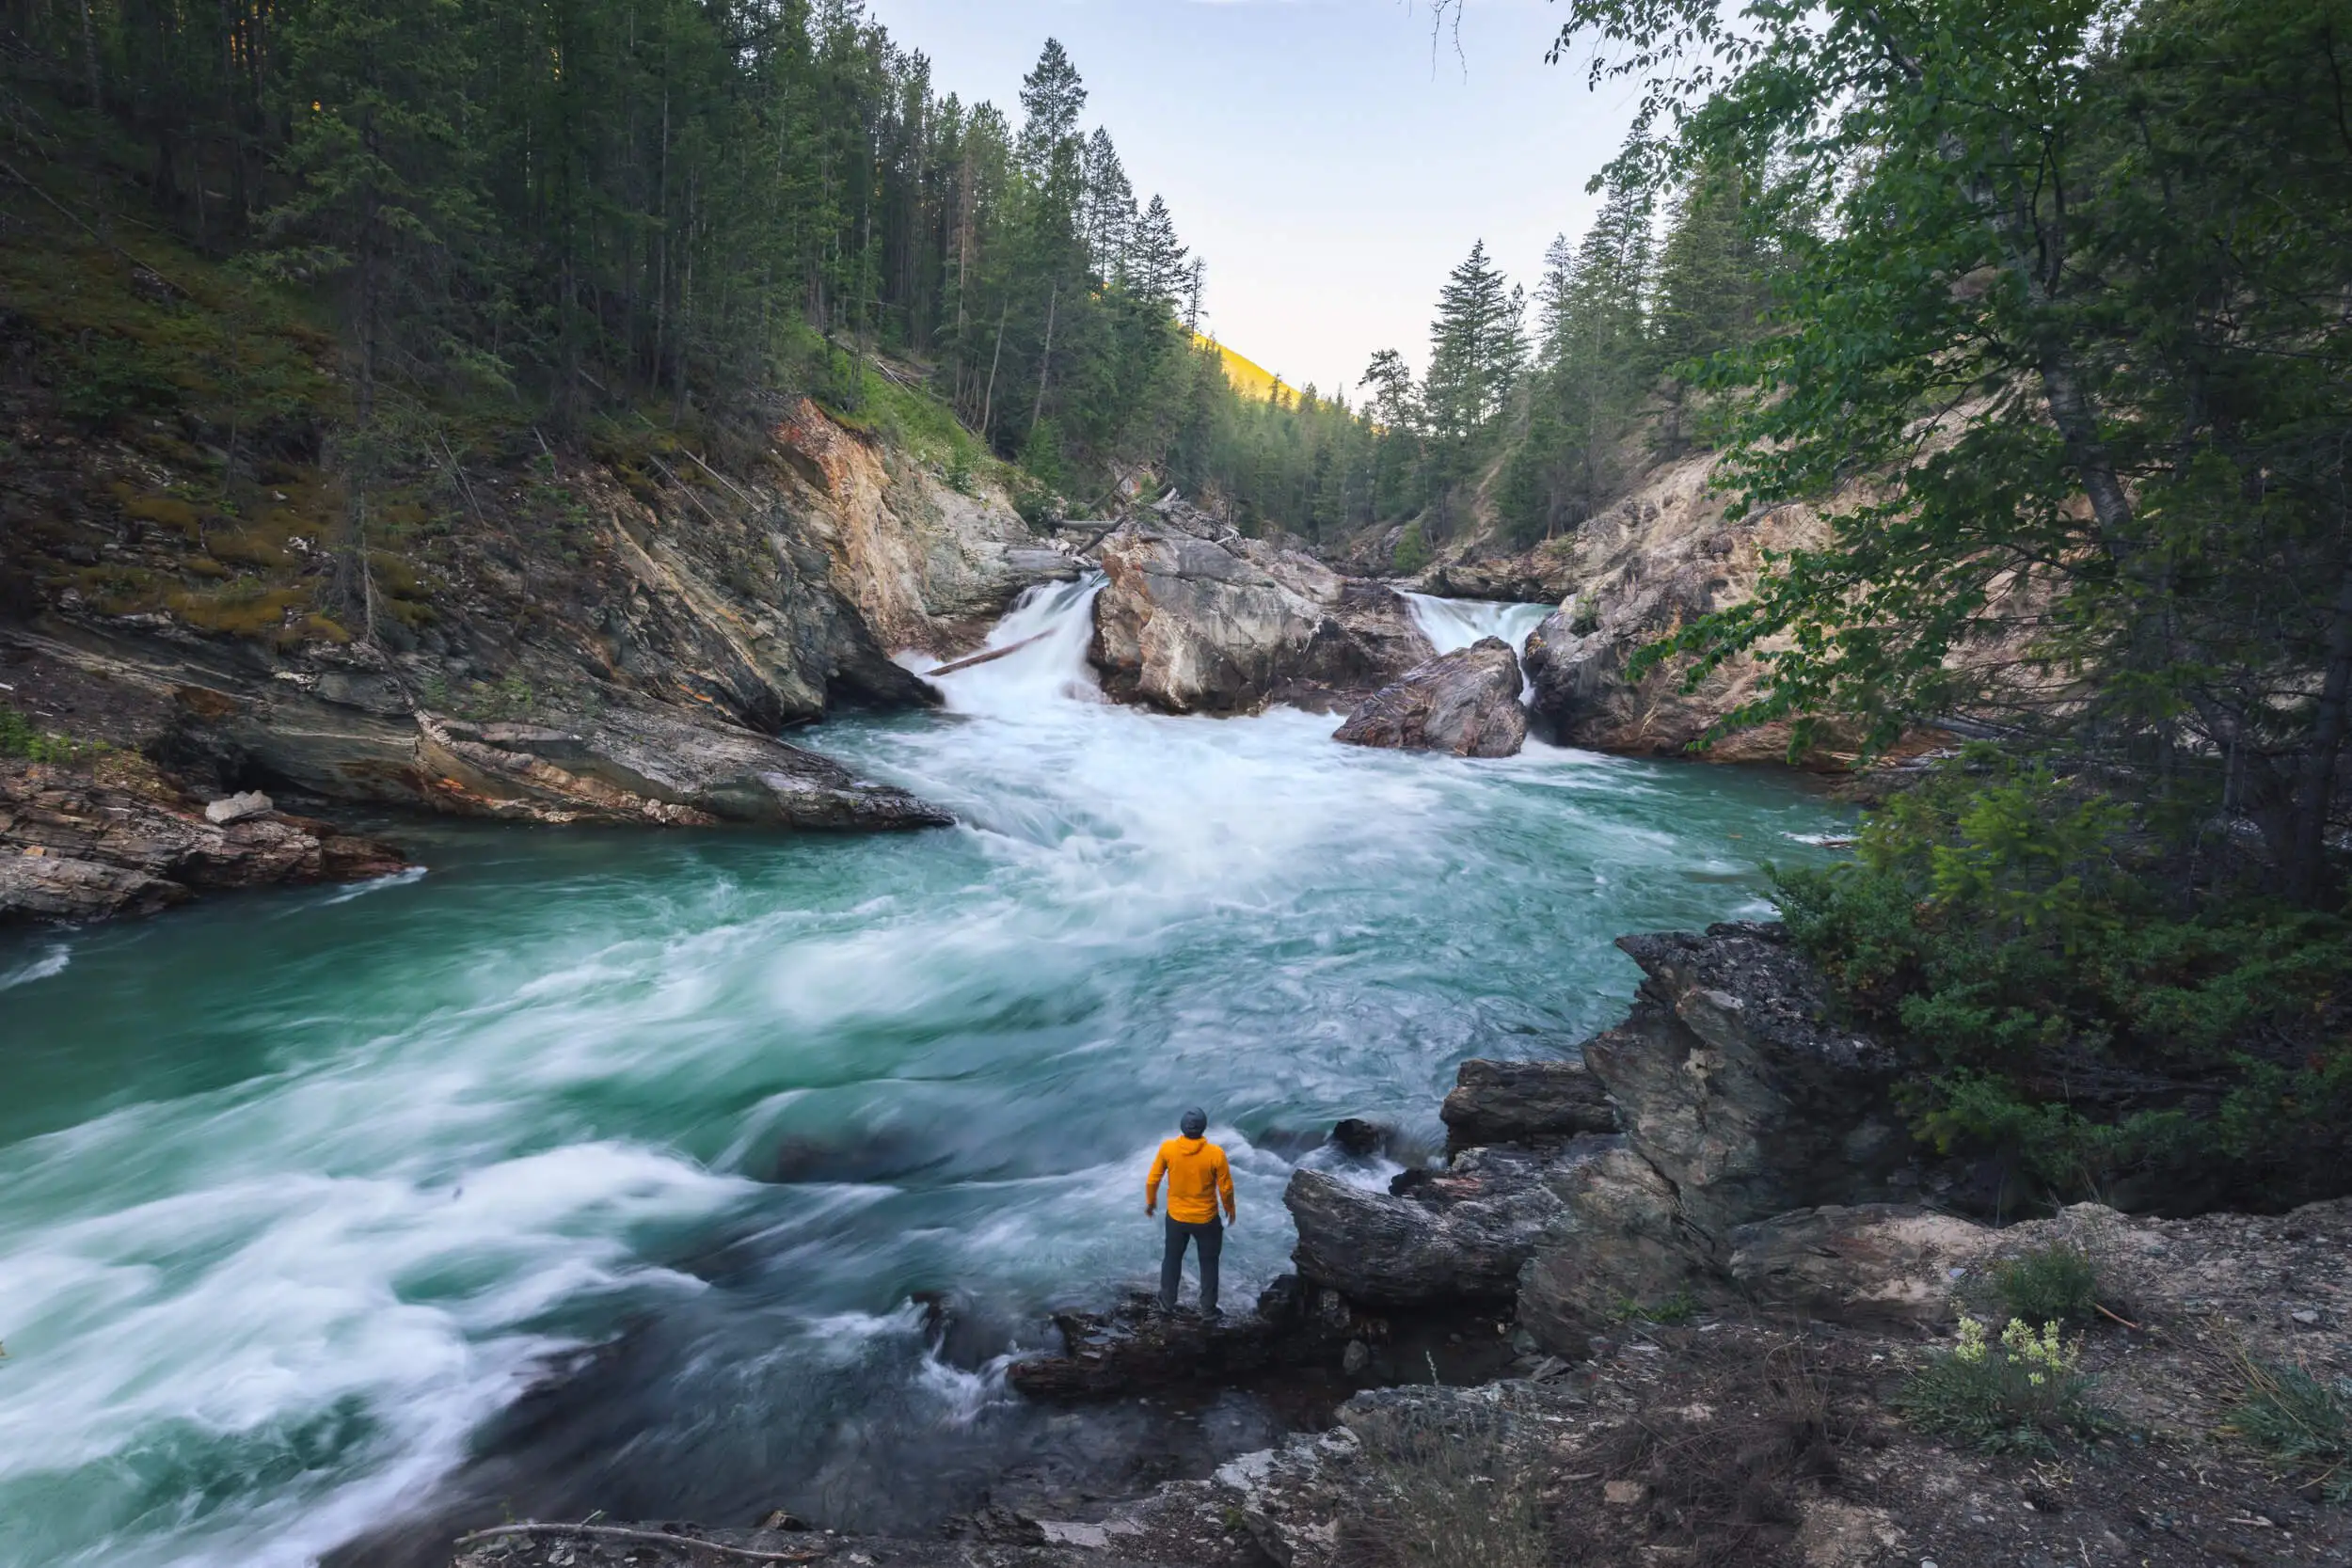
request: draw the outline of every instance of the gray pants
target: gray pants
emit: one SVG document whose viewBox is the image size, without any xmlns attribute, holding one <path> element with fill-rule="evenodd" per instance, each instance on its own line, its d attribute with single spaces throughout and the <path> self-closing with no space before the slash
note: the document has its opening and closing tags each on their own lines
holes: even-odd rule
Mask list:
<svg viewBox="0 0 2352 1568">
<path fill-rule="evenodd" d="M 1177 1302 L 1185 1250 L 1190 1243 L 1198 1242 L 1200 1279 L 1200 1305 L 1203 1313 L 1216 1311 L 1218 1294 L 1218 1273 L 1224 1227 L 1220 1221 L 1215 1219 L 1203 1224 L 1180 1223 L 1171 1217 L 1167 1220 L 1160 1295 L 1162 1307 L 1172 1310 Z"/>
</svg>

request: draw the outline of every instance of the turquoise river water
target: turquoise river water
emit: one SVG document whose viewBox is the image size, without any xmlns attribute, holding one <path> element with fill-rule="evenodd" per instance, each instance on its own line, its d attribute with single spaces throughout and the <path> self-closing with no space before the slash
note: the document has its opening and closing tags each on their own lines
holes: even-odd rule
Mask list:
<svg viewBox="0 0 2352 1568">
<path fill-rule="evenodd" d="M 1027 1341 L 1047 1305 L 1102 1300 L 1152 1275 L 1158 1243 L 1138 1201 L 1149 1152 L 1188 1103 L 1205 1104 L 1241 1187 L 1227 1299 L 1242 1302 L 1282 1267 L 1291 1240 L 1279 1192 L 1333 1118 L 1365 1115 L 1434 1145 L 1437 1101 L 1466 1056 L 1562 1053 L 1620 1014 L 1637 977 L 1613 936 L 1761 911 L 1761 859 L 1804 860 L 1840 814 L 1790 778 L 1545 748 L 1500 762 L 1371 752 L 1331 744 L 1332 719 L 1284 710 L 1236 721 L 1168 719 L 1104 704 L 1084 671 L 1090 582 L 1036 594 L 996 630 L 998 644 L 1047 634 L 1016 656 L 946 678 L 948 714 L 833 723 L 797 737 L 953 807 L 963 826 L 918 835 L 852 838 L 433 827 L 405 830 L 427 869 L 373 885 L 218 900 L 160 920 L 0 944 L 0 1565 L 294 1565 L 467 1486 L 516 1507 L 723 1521 L 779 1505 L 848 1528 L 918 1528 L 973 1501 L 1013 1463 L 1057 1464 L 1053 1418 L 1008 1397 L 995 1354 Z M 1492 630 L 1522 640 L 1541 610 L 1420 601 L 1415 612 L 1447 646 Z M 944 1291 L 984 1333 L 962 1354 L 937 1354 L 919 1300 Z M 1256 1414 L 1211 1412 L 1209 1444 L 1257 1441 Z"/>
</svg>

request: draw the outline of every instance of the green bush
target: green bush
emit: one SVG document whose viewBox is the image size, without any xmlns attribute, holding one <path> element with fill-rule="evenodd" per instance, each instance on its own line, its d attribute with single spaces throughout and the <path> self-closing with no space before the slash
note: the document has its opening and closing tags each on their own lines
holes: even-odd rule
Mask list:
<svg viewBox="0 0 2352 1568">
<path fill-rule="evenodd" d="M 57 368 L 56 384 L 59 410 L 69 419 L 91 430 L 102 430 L 129 416 L 171 413 L 180 406 L 183 394 L 167 361 L 135 341 L 105 334 L 87 333 L 66 350 Z"/>
<path fill-rule="evenodd" d="M 2229 1428 L 2297 1469 L 2312 1472 L 2330 1502 L 2352 1502 L 2352 1377 L 2323 1382 L 2299 1369 L 2249 1360 L 2245 1365 L 2248 1391 L 2232 1415 Z"/>
<path fill-rule="evenodd" d="M 1392 568 L 1397 575 L 1409 577 L 1425 569 L 1434 558 L 1421 524 L 1417 521 L 1406 525 L 1392 552 Z"/>
<path fill-rule="evenodd" d="M 1903 1386 L 1893 1402 L 1917 1430 L 1994 1452 L 2049 1453 L 2061 1436 L 2094 1434 L 2105 1422 L 2090 1402 L 2091 1381 L 2080 1370 L 2080 1343 L 2064 1341 L 2059 1324 L 2052 1321 L 2039 1332 L 2024 1320 L 2012 1318 L 1996 1343 L 1979 1319 L 1963 1317 L 1957 1347 L 1936 1355 Z"/>
<path fill-rule="evenodd" d="M 92 748 L 65 736 L 38 730 L 21 712 L 0 704 L 0 756 L 43 763 L 62 764 L 73 762 Z"/>
<path fill-rule="evenodd" d="M 1612 1321 L 1619 1323 L 1642 1322 L 1670 1326 L 1687 1323 L 1698 1316 L 1698 1305 L 1687 1287 L 1658 1302 L 1645 1303 L 1629 1297 L 1619 1299 L 1612 1314 Z"/>
<path fill-rule="evenodd" d="M 2272 1209 L 2344 1191 L 2352 1175 L 2352 920 L 2188 885 L 2171 856 L 2178 838 L 2159 816 L 2035 763 L 1977 746 L 1867 818 L 1851 864 L 1775 873 L 1781 910 L 1792 937 L 1864 1016 L 1916 1047 L 1922 1069 L 1904 1094 L 1917 1132 L 1946 1153 L 1990 1155 L 2038 1196 L 2190 1209 L 2234 1201 Z"/>
<path fill-rule="evenodd" d="M 2054 1243 L 1998 1263 L 1993 1271 L 1993 1285 L 2011 1320 L 2078 1324 L 2088 1323 L 2095 1313 L 2098 1278 L 2094 1264 L 2084 1249 L 2066 1243 Z"/>
</svg>

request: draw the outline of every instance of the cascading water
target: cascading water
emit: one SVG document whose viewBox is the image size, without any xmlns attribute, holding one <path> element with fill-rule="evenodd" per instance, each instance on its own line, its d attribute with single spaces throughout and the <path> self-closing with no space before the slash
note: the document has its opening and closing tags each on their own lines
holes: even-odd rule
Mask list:
<svg viewBox="0 0 2352 1568">
<path fill-rule="evenodd" d="M 1434 1143 L 1436 1103 L 1462 1057 L 1561 1052 L 1619 1013 L 1635 978 L 1611 937 L 1758 910 L 1757 858 L 1801 859 L 1836 813 L 1786 780 L 1549 750 L 1488 763 L 1334 746 L 1328 715 L 1179 721 L 1104 703 L 1086 672 L 1092 580 L 1033 593 L 991 639 L 1013 654 L 941 677 L 950 712 L 830 724 L 803 738 L 955 808 L 958 830 L 879 838 L 429 829 L 418 844 L 431 875 L 372 889 L 225 899 L 161 921 L 0 945 L 0 1026 L 9 1084 L 0 1131 L 0 1564 L 294 1564 L 435 1497 L 473 1497 L 477 1513 L 741 1519 L 780 1505 L 844 1528 L 920 1529 L 992 1488 L 1110 1484 L 1043 1416 L 1007 1398 L 987 1363 L 1051 1302 L 1097 1300 L 1152 1275 L 1158 1246 L 1138 1191 L 1150 1150 L 1186 1103 L 1206 1103 L 1236 1166 L 1242 1209 L 1226 1264 L 1237 1301 L 1283 1266 L 1291 1237 L 1279 1200 L 1293 1153 L 1341 1115 L 1371 1116 Z M 1263 1413 L 1227 1401 L 1185 1429 L 1182 1465 L 1263 1442 Z M 960 1299 L 951 1354 L 930 1354 L 921 1293 Z M 593 1345 L 555 1391 L 517 1403 L 552 1360 Z M 1106 1413 L 1164 1443 L 1159 1414 Z"/>
<path fill-rule="evenodd" d="M 1403 594 L 1416 624 L 1440 655 L 1468 647 L 1485 637 L 1498 637 L 1523 655 L 1528 640 L 1542 621 L 1558 609 L 1556 605 L 1451 599 L 1408 593 Z"/>
</svg>

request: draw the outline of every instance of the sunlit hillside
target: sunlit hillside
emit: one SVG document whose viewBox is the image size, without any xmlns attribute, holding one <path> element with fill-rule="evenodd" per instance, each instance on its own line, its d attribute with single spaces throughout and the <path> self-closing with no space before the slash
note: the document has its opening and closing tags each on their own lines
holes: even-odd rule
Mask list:
<svg viewBox="0 0 2352 1568">
<path fill-rule="evenodd" d="M 1196 344 L 1216 348 L 1222 358 L 1228 378 L 1235 388 L 1246 397 L 1260 400 L 1270 399 L 1278 380 L 1276 375 L 1232 349 L 1205 336 L 1195 333 Z"/>
</svg>

